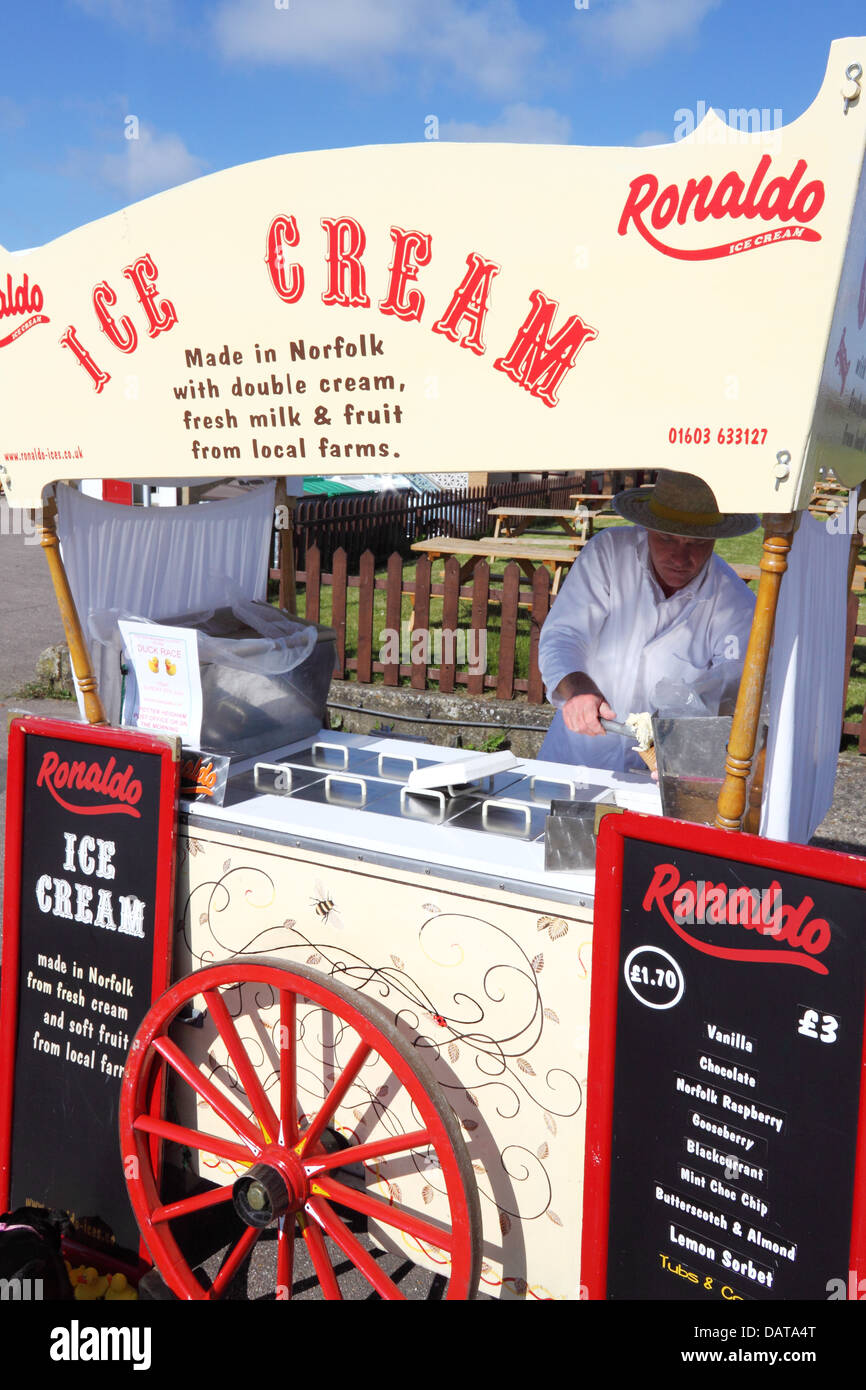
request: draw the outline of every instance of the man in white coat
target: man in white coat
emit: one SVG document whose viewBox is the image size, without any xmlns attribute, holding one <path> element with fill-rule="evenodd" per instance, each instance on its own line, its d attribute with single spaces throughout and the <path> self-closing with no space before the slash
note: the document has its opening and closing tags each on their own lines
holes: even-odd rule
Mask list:
<svg viewBox="0 0 866 1390">
<path fill-rule="evenodd" d="M 614 509 L 634 526 L 605 528 L 591 539 L 573 565 L 541 631 L 538 658 L 548 697 L 558 709 L 538 756 L 556 762 L 617 770 L 647 770 L 627 738 L 603 730 L 600 719 L 625 720 L 630 714 L 658 710 L 666 692 L 697 686 L 716 705 L 735 694 L 745 654 L 756 597 L 730 566 L 712 552 L 716 539 L 746 534 L 759 524 L 755 514 L 720 514 L 713 491 L 694 474 L 660 471 L 655 486 L 625 491 L 614 497 Z"/>
</svg>

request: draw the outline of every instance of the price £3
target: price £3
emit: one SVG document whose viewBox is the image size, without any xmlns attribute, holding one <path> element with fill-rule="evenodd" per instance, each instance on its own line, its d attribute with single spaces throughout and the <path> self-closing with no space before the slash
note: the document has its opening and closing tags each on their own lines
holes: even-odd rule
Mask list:
<svg viewBox="0 0 866 1390">
<path fill-rule="evenodd" d="M 797 1030 L 799 1035 L 826 1043 L 832 1043 L 836 1041 L 840 1019 L 830 1014 L 822 1014 L 811 1008 L 805 1008 L 798 1022 Z"/>
</svg>

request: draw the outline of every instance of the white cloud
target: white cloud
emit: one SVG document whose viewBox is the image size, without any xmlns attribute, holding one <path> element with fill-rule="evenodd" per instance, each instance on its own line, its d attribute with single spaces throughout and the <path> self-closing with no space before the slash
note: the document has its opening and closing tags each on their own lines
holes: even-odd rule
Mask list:
<svg viewBox="0 0 866 1390">
<path fill-rule="evenodd" d="M 469 122 L 447 121 L 441 123 L 439 131 L 442 140 L 467 142 L 500 142 L 554 144 L 568 143 L 571 131 L 570 119 L 551 108 L 534 107 L 524 103 L 515 103 L 505 107 L 498 118 L 487 125 Z"/>
<path fill-rule="evenodd" d="M 425 57 L 432 56 L 466 83 L 490 94 L 512 94 L 524 85 L 530 69 L 544 44 L 542 36 L 524 24 L 511 3 L 489 3 L 480 9 L 468 11 L 464 5 L 451 1 L 422 7 L 422 12 L 429 25 L 429 31 L 421 37 L 419 48 Z"/>
<path fill-rule="evenodd" d="M 582 19 L 591 21 L 586 27 L 586 36 L 612 59 L 620 58 L 630 62 L 646 62 L 654 59 L 674 44 L 693 40 L 706 16 L 721 4 L 723 0 L 612 0 L 602 10 L 590 8 Z"/>
<path fill-rule="evenodd" d="M 180 136 L 171 133 L 157 134 L 152 128 L 142 124 L 139 131 L 139 138 L 127 140 L 122 154 L 104 156 L 101 161 L 101 173 L 105 182 L 134 197 L 139 197 L 186 182 L 201 175 L 207 167 L 206 161 L 191 153 Z"/>
<path fill-rule="evenodd" d="M 543 45 L 543 35 L 523 21 L 513 0 L 486 0 L 470 7 L 465 0 L 324 0 L 288 0 L 284 8 L 271 0 L 223 0 L 214 17 L 214 32 L 219 49 L 226 59 L 263 63 L 325 67 L 367 79 L 374 72 L 399 76 L 401 64 L 410 62 L 438 68 L 485 93 L 499 95 L 521 89 Z"/>
<path fill-rule="evenodd" d="M 77 150 L 70 152 L 61 172 L 72 177 L 84 177 L 119 191 L 128 198 L 138 199 L 199 177 L 208 167 L 206 161 L 190 152 L 181 137 L 172 133 L 158 133 L 150 126 L 142 124 L 135 139 L 124 139 L 122 153 L 105 153 Z"/>
<path fill-rule="evenodd" d="M 409 0 L 339 0 L 321 1 L 289 0 L 285 7 L 277 7 L 273 0 L 226 0 L 217 11 L 214 22 L 216 36 L 225 57 L 276 63 L 316 63 L 327 66 L 341 66 L 369 57 L 392 56 L 403 47 L 412 28 L 410 11 L 416 6 Z"/>
</svg>

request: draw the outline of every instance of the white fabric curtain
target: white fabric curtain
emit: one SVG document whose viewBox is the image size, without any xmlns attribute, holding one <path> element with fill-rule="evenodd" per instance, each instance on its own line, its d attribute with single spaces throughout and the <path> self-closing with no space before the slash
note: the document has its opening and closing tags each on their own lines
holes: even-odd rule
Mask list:
<svg viewBox="0 0 866 1390">
<path fill-rule="evenodd" d="M 189 507 L 136 508 L 93 499 L 62 483 L 57 486 L 57 529 L 66 570 L 110 721 L 119 717 L 119 681 L 105 666 L 107 649 L 93 640 L 89 614 L 112 609 L 126 615 L 160 620 L 228 605 L 232 597 L 265 600 L 274 510 L 275 483 L 270 482 L 237 499 L 197 504 Z"/>
<path fill-rule="evenodd" d="M 70 585 L 83 622 L 90 611 L 120 607 L 141 616 L 156 619 L 215 606 L 225 600 L 226 578 L 236 583 L 244 598 L 265 599 L 275 486 L 273 481 L 239 498 L 175 508 L 136 508 L 92 499 L 63 484 L 57 486 L 58 532 Z"/>
<path fill-rule="evenodd" d="M 772 839 L 806 844 L 830 808 L 836 772 L 845 685 L 846 586 L 850 536 L 830 533 L 825 524 L 804 511 L 789 554 L 788 569 L 781 582 L 771 667 L 770 716 L 765 792 L 761 820 L 761 834 Z"/>
</svg>

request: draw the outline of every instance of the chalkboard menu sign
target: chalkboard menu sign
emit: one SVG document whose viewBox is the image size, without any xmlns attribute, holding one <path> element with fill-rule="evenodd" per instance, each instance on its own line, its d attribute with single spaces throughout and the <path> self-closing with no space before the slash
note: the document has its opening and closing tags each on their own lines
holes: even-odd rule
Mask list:
<svg viewBox="0 0 866 1390">
<path fill-rule="evenodd" d="M 603 820 L 598 846 L 587 1110 L 587 1146 L 582 1277 L 592 1299 L 821 1300 L 846 1296 L 851 1270 L 866 1273 L 864 1101 L 864 1002 L 866 998 L 866 863 L 848 856 L 629 813 Z"/>
<path fill-rule="evenodd" d="M 179 751 L 174 740 L 151 734 L 30 717 L 10 722 L 6 838 L 2 988 L 0 1018 L 0 1210 L 34 1203 L 68 1212 L 78 1240 L 126 1254 L 139 1250 L 138 1231 L 126 1193 L 116 1125 L 120 1087 L 129 1044 L 152 1001 L 168 984 L 173 899 Z"/>
</svg>

